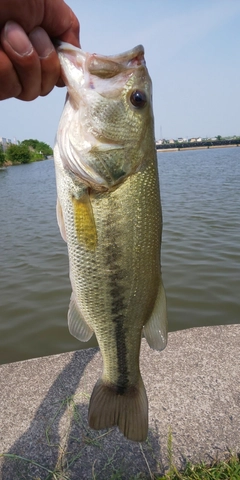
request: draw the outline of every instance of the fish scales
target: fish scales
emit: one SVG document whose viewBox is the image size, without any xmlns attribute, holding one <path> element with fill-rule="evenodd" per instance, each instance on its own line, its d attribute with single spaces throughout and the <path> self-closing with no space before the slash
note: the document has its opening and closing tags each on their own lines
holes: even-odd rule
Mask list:
<svg viewBox="0 0 240 480">
<path fill-rule="evenodd" d="M 94 388 L 89 407 L 89 425 L 96 429 L 117 425 L 127 438 L 137 441 L 145 440 L 147 433 L 147 399 L 139 368 L 139 357 L 142 331 L 151 346 L 160 350 L 166 346 L 166 302 L 161 278 L 160 255 L 162 220 L 152 116 L 150 108 L 139 140 L 137 124 L 133 128 L 135 138 L 134 145 L 125 150 L 118 147 L 123 136 L 127 146 L 129 133 L 122 132 L 122 115 L 126 115 L 126 103 L 115 100 L 114 107 L 97 110 L 101 107 L 101 98 L 95 103 L 91 98 L 84 114 L 94 119 L 94 126 L 87 121 L 87 136 L 90 129 L 95 135 L 96 123 L 102 125 L 100 142 L 90 148 L 86 170 L 88 176 L 96 167 L 105 180 L 98 186 L 95 177 L 92 182 L 67 164 L 71 152 L 69 148 L 65 154 L 62 144 L 71 134 L 71 127 L 65 128 L 72 106 L 66 104 L 60 124 L 55 149 L 55 158 L 58 200 L 57 214 L 61 232 L 68 245 L 70 268 L 70 276 L 73 292 L 71 299 L 68 317 L 70 332 L 81 340 L 88 340 L 95 331 L 103 359 L 103 375 Z M 60 55 L 70 98 L 72 88 L 71 79 L 66 72 L 66 66 Z M 128 62 L 134 63 L 141 54 L 137 48 L 129 54 Z M 63 45 L 59 51 L 73 54 L 72 47 Z M 137 70 L 143 66 L 141 58 L 132 68 Z M 128 91 L 127 80 L 118 95 Z M 130 173 L 124 173 L 129 162 L 131 166 Z M 145 79 L 143 83 L 140 77 L 140 85 L 148 83 Z M 100 57 L 104 58 L 107 66 L 109 57 Z M 114 137 L 113 149 L 109 148 Z M 109 66 L 107 79 L 112 70 Z M 100 67 L 101 76 L 105 75 Z"/>
</svg>

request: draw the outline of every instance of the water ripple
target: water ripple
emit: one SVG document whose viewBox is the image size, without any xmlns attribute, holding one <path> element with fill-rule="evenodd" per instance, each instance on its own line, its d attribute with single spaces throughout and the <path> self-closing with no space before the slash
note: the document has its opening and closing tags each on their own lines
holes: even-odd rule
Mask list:
<svg viewBox="0 0 240 480">
<path fill-rule="evenodd" d="M 170 329 L 180 329 L 188 327 L 207 325 L 240 323 L 239 283 L 240 279 L 240 252 L 239 243 L 240 233 L 239 210 L 240 175 L 239 149 L 221 149 L 200 151 L 163 153 L 158 154 L 164 221 L 162 257 L 164 280 L 167 292 Z"/>
</svg>

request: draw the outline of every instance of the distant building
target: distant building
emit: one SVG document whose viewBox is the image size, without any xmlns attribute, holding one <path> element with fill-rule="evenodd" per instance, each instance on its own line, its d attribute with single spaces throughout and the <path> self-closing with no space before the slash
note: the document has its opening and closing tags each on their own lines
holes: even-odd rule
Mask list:
<svg viewBox="0 0 240 480">
<path fill-rule="evenodd" d="M 174 139 L 171 139 L 170 138 L 169 143 L 172 144 L 176 143 Z"/>
<path fill-rule="evenodd" d="M 2 147 L 2 150 L 5 151 L 7 147 L 7 139 L 4 137 L 0 137 L 0 143 Z"/>
<path fill-rule="evenodd" d="M 19 142 L 14 136 L 13 140 L 5 137 L 0 137 L 0 144 L 2 147 L 3 151 L 7 151 L 6 150 L 8 146 L 14 144 L 14 145 L 18 145 L 20 144 L 20 140 Z"/>
</svg>

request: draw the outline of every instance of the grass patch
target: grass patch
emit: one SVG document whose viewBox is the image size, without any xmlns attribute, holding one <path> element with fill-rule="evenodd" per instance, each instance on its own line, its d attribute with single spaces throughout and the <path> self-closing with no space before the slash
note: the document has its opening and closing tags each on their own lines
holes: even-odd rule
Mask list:
<svg viewBox="0 0 240 480">
<path fill-rule="evenodd" d="M 177 470 L 176 467 L 172 467 L 169 472 L 165 475 L 160 477 L 156 475 L 155 480 L 221 480 L 240 480 L 240 455 L 231 455 L 224 461 L 215 461 L 210 465 L 203 463 L 197 464 L 195 465 L 188 462 L 184 470 L 182 471 Z"/>
<path fill-rule="evenodd" d="M 170 426 L 168 437 L 167 447 L 169 466 L 169 471 L 163 476 L 154 476 L 154 480 L 224 480 L 240 480 L 240 454 L 237 455 L 229 453 L 229 454 L 225 460 L 219 461 L 215 460 L 210 464 L 203 462 L 198 464 L 194 464 L 190 462 L 187 463 L 184 469 L 180 470 L 177 469 L 173 462 L 173 446 L 172 431 Z"/>
</svg>

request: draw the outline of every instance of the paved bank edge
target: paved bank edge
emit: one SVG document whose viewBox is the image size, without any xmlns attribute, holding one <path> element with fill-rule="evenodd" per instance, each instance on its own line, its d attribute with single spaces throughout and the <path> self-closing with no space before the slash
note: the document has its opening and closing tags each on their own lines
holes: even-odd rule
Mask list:
<svg viewBox="0 0 240 480">
<path fill-rule="evenodd" d="M 173 461 L 179 467 L 188 459 L 195 461 L 204 460 L 209 461 L 213 458 L 224 458 L 228 450 L 240 452 L 240 325 L 221 326 L 196 328 L 170 333 L 167 348 L 162 352 L 152 351 L 143 339 L 141 351 L 141 370 L 149 401 L 149 438 L 141 446 L 125 439 L 115 427 L 109 432 L 94 432 L 88 428 L 87 415 L 89 397 L 97 379 L 101 373 L 102 362 L 99 349 L 84 350 L 8 364 L 0 366 L 0 452 L 17 455 L 39 463 L 40 467 L 28 462 L 1 457 L 2 480 L 16 480 L 25 468 L 29 478 L 45 479 L 47 474 L 42 466 L 52 471 L 57 468 L 70 469 L 71 480 L 83 479 L 111 479 L 111 472 L 121 470 L 123 479 L 143 472 L 148 479 L 150 468 L 153 473 L 162 472 L 169 466 L 168 444 L 171 437 Z M 69 459 L 78 458 L 71 463 Z"/>
</svg>

